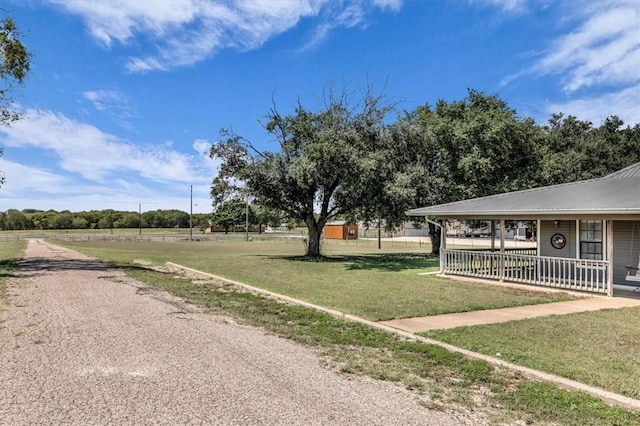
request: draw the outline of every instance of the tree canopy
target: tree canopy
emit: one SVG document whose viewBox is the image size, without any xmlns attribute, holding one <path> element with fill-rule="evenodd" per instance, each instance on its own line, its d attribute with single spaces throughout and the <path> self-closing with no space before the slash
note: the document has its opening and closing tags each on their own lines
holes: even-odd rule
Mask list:
<svg viewBox="0 0 640 426">
<path fill-rule="evenodd" d="M 392 108 L 382 103 L 382 98 L 366 94 L 358 105 L 353 106 L 345 92 L 336 97 L 329 96 L 324 106 L 318 111 L 311 110 L 298 103 L 294 113 L 284 117 L 274 107 L 267 115 L 265 130 L 279 142 L 279 152 L 260 151 L 249 141 L 236 134 L 222 131 L 224 139 L 211 146 L 210 156 L 221 160 L 221 167 L 212 184 L 211 195 L 216 205 L 241 192 L 252 196 L 260 205 L 286 213 L 288 217 L 305 223 L 308 230 L 307 256 L 320 257 L 320 238 L 324 225 L 337 215 L 350 215 L 363 205 L 371 194 L 369 184 L 377 180 L 385 162 L 384 149 L 388 146 L 384 121 L 386 115 Z"/>
<path fill-rule="evenodd" d="M 400 118 L 394 126 L 396 157 L 396 179 L 406 185 L 405 192 L 413 196 L 404 200 L 403 210 L 421 206 L 433 205 L 530 187 L 535 184 L 538 165 L 537 148 L 543 134 L 531 119 L 522 119 L 499 97 L 471 90 L 463 101 L 446 102 L 441 100 L 433 107 L 427 105 L 419 107 Z M 430 223 L 434 255 L 439 250 L 439 232 Z"/>
<path fill-rule="evenodd" d="M 6 17 L 0 20 L 0 119 L 0 124 L 7 125 L 16 120 L 21 116 L 11 108 L 13 102 L 10 93 L 13 88 L 16 84 L 20 85 L 24 84 L 26 77 L 30 70 L 30 63 L 31 55 L 20 40 L 20 32 L 12 19 Z"/>
<path fill-rule="evenodd" d="M 221 203 L 215 210 L 211 219 L 213 227 L 224 229 L 225 233 L 232 229 L 237 225 L 245 224 L 247 217 L 247 212 L 252 220 L 253 218 L 252 210 L 248 210 L 248 201 L 237 197 Z"/>
<path fill-rule="evenodd" d="M 500 97 L 470 90 L 465 100 L 449 102 L 440 99 L 434 106 L 425 105 L 404 113 L 393 124 L 385 120 L 393 108 L 382 103 L 380 97 L 365 96 L 358 109 L 351 107 L 345 96 L 330 99 L 321 110 L 313 111 L 299 104 L 292 115 L 282 116 L 273 108 L 267 116 L 265 130 L 279 142 L 279 150 L 275 152 L 260 151 L 249 141 L 234 133 L 222 132 L 223 140 L 211 146 L 210 156 L 223 160 L 220 171 L 213 181 L 211 193 L 215 205 L 239 193 L 250 194 L 262 205 L 283 212 L 287 217 L 306 223 L 309 233 L 308 256 L 320 256 L 320 235 L 325 223 L 335 217 L 368 221 L 382 220 L 389 226 L 394 226 L 407 219 L 403 213 L 409 209 L 540 186 L 603 176 L 640 160 L 640 125 L 626 126 L 617 116 L 608 117 L 599 128 L 573 117 L 555 113 L 544 125 L 537 125 L 532 118 L 521 117 Z M 439 250 L 439 232 L 430 224 L 434 254 Z"/>
<path fill-rule="evenodd" d="M 20 118 L 20 114 L 12 109 L 13 103 L 10 93 L 16 84 L 23 85 L 26 77 L 30 70 L 30 61 L 31 55 L 20 41 L 20 32 L 12 19 L 6 17 L 0 20 L 0 125 L 8 125 Z M 4 174 L 0 174 L 0 185 L 5 182 Z M 0 146 L 0 156 L 4 152 Z"/>
</svg>

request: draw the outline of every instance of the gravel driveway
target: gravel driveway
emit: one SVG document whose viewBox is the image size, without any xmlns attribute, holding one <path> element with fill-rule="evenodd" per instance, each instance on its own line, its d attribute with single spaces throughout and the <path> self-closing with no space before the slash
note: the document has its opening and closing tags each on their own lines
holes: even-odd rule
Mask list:
<svg viewBox="0 0 640 426">
<path fill-rule="evenodd" d="M 0 424 L 137 424 L 322 425 L 338 424 L 361 425 L 441 425 L 460 424 L 460 420 L 446 413 L 425 408 L 416 395 L 389 383 L 338 374 L 323 366 L 321 360 L 310 350 L 252 327 L 240 326 L 222 317 L 204 314 L 165 293 L 148 287 L 79 253 L 38 240 L 31 240 L 16 278 L 10 284 L 10 306 L 0 313 Z"/>
</svg>

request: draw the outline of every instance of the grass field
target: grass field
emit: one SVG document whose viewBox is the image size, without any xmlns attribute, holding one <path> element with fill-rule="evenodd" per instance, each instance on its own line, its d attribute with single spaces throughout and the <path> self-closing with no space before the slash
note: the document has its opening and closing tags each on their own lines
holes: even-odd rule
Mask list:
<svg viewBox="0 0 640 426">
<path fill-rule="evenodd" d="M 24 240 L 18 241 L 4 242 L 0 243 L 0 310 L 6 301 L 7 295 L 6 279 L 11 276 L 13 271 L 17 265 L 17 261 L 22 258 L 26 244 Z"/>
<path fill-rule="evenodd" d="M 552 373 L 615 392 L 640 400 L 640 308 L 627 308 L 616 310 L 607 310 L 537 318 L 499 324 L 467 327 L 429 332 L 424 335 L 481 353 L 494 356 L 499 352 L 502 358 L 513 363 Z"/>
<path fill-rule="evenodd" d="M 124 260 L 139 259 L 161 264 L 170 261 L 320 305 L 373 320 L 381 320 L 542 303 L 569 299 L 567 295 L 542 293 L 455 281 L 433 276 L 418 275 L 419 272 L 434 271 L 438 269 L 438 259 L 427 258 L 425 248 L 417 244 L 386 244 L 381 252 L 374 246 L 339 243 L 324 244 L 325 259 L 319 262 L 309 261 L 302 257 L 304 250 L 301 242 L 288 240 L 262 241 L 177 242 L 165 243 L 143 242 L 105 242 L 95 241 L 73 242 L 57 242 L 96 256 Z"/>
</svg>

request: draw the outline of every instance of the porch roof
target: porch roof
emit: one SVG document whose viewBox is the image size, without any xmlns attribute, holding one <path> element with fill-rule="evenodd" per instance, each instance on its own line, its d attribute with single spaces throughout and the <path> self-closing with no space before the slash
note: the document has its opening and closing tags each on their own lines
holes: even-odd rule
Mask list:
<svg viewBox="0 0 640 426">
<path fill-rule="evenodd" d="M 518 219 L 584 217 L 615 217 L 640 215 L 640 163 L 635 164 L 605 177 L 563 184 L 518 191 L 415 209 L 405 212 L 409 216 L 434 216 L 444 218 L 470 218 L 481 219 L 504 218 Z"/>
</svg>

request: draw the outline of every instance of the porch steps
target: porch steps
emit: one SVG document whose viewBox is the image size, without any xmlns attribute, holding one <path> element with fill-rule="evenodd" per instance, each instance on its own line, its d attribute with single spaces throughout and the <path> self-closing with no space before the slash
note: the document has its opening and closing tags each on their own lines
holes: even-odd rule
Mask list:
<svg viewBox="0 0 640 426">
<path fill-rule="evenodd" d="M 579 312 L 594 311 L 605 309 L 615 309 L 640 306 L 640 299 L 619 297 L 592 297 L 569 301 L 496 309 L 422 317 L 399 319 L 380 322 L 381 324 L 411 333 L 416 333 L 440 329 L 448 329 L 457 327 L 499 323 L 524 319 L 555 315 L 562 315 Z"/>
</svg>

